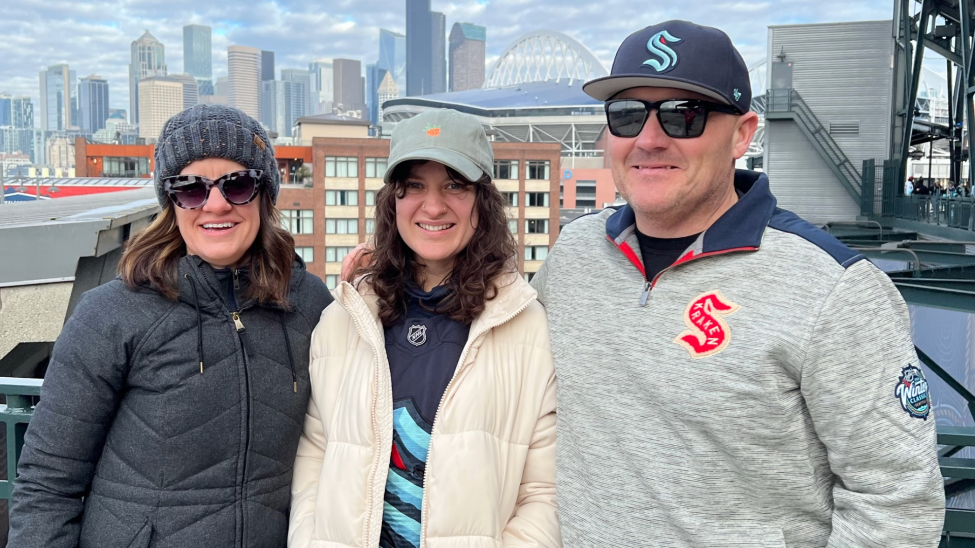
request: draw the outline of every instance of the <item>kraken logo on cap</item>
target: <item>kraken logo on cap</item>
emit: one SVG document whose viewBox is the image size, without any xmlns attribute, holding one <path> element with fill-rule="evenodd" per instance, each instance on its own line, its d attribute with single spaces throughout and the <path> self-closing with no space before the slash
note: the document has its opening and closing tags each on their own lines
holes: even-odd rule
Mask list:
<svg viewBox="0 0 975 548">
<path fill-rule="evenodd" d="M 663 30 L 653 35 L 647 44 L 647 49 L 649 53 L 658 57 L 660 59 L 647 59 L 643 64 L 651 67 L 659 73 L 662 73 L 675 67 L 678 61 L 677 53 L 666 44 L 671 43 L 677 43 L 683 41 L 679 38 L 675 37 L 665 30 Z"/>
</svg>

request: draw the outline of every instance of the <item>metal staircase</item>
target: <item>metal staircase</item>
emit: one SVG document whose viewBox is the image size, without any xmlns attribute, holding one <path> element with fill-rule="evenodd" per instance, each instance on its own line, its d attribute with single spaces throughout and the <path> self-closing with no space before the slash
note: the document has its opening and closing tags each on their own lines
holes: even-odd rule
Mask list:
<svg viewBox="0 0 975 548">
<path fill-rule="evenodd" d="M 841 148 L 831 137 L 828 130 L 818 119 L 796 90 L 791 89 L 769 89 L 765 114 L 766 120 L 794 120 L 804 135 L 811 143 L 853 199 L 859 204 L 861 199 L 860 192 L 861 174 L 845 154 Z"/>
</svg>

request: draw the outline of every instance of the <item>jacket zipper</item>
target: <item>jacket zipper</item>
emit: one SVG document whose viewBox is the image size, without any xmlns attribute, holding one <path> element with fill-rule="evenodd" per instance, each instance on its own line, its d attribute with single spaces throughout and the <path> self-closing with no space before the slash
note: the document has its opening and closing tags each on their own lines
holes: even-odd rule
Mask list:
<svg viewBox="0 0 975 548">
<path fill-rule="evenodd" d="M 240 311 L 232 311 L 231 316 L 235 326 L 236 332 L 241 349 L 242 360 L 244 365 L 243 375 L 245 392 L 244 405 L 246 406 L 245 410 L 245 443 L 243 455 L 241 482 L 241 498 L 242 508 L 241 515 L 240 546 L 245 546 L 244 540 L 246 536 L 244 522 L 246 518 L 246 513 L 243 509 L 243 505 L 246 500 L 246 479 L 250 437 L 250 423 L 249 384 L 246 349 L 243 338 L 243 333 L 245 333 L 245 327 L 240 317 Z M 234 271 L 235 288 L 237 285 L 237 271 Z"/>
<path fill-rule="evenodd" d="M 363 337 L 364 341 L 371 346 L 375 357 L 375 363 L 373 381 L 374 397 L 378 400 L 379 382 L 378 382 L 380 363 L 378 350 L 367 337 Z M 374 430 L 377 450 L 381 451 L 382 438 L 379 430 L 377 417 L 375 411 L 376 400 L 374 400 L 371 406 L 372 410 L 371 414 L 373 430 Z M 374 508 L 374 504 L 370 504 L 365 523 L 365 545 L 371 545 L 370 541 L 372 528 L 371 526 Z M 381 464 L 381 459 L 375 459 L 368 481 L 368 485 L 372 488 L 376 475 Z M 358 315 L 349 313 L 360 335 L 364 333 L 363 327 L 359 320 Z"/>
<path fill-rule="evenodd" d="M 436 433 L 436 426 L 444 402 L 458 374 L 461 370 L 474 341 L 490 331 L 508 322 L 525 310 L 532 303 L 531 298 L 515 312 L 507 316 L 501 321 L 479 331 L 474 337 L 470 337 L 459 360 L 458 365 L 440 400 L 431 428 L 431 444 L 428 448 L 424 478 L 424 491 L 421 506 L 421 527 L 420 548 L 426 546 L 426 519 L 428 504 L 428 494 L 426 490 L 425 479 L 431 469 L 432 455 L 432 442 Z"/>
<path fill-rule="evenodd" d="M 634 264 L 643 275 L 645 281 L 642 292 L 639 299 L 639 306 L 645 307 L 648 301 L 650 292 L 656 281 L 661 275 L 677 266 L 685 264 L 706 257 L 745 251 L 758 251 L 759 247 L 742 247 L 711 252 L 694 255 L 686 259 L 678 259 L 678 261 L 663 269 L 651 280 L 647 277 L 643 267 Z M 613 239 L 607 236 L 608 240 L 629 259 L 630 258 Z"/>
</svg>

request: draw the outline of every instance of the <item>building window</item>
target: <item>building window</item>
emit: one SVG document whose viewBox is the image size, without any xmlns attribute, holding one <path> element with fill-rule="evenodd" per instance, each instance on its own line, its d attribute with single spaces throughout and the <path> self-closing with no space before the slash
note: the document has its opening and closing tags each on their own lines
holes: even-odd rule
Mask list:
<svg viewBox="0 0 975 548">
<path fill-rule="evenodd" d="M 549 192 L 531 192 L 526 194 L 526 206 L 531 207 L 549 207 Z"/>
<path fill-rule="evenodd" d="M 372 219 L 366 219 L 365 226 L 366 235 L 367 234 L 373 234 L 375 231 L 375 221 Z"/>
<path fill-rule="evenodd" d="M 549 246 L 525 246 L 525 261 L 544 261 L 547 257 Z"/>
<path fill-rule="evenodd" d="M 494 160 L 494 172 L 493 179 L 511 179 L 516 180 L 519 178 L 518 173 L 518 160 Z"/>
<path fill-rule="evenodd" d="M 526 227 L 525 232 L 529 234 L 549 234 L 549 220 L 545 219 L 528 219 L 526 222 Z"/>
<path fill-rule="evenodd" d="M 376 191 L 368 190 L 365 193 L 365 206 L 375 206 L 375 201 Z"/>
<path fill-rule="evenodd" d="M 579 180 L 576 184 L 576 208 L 591 207 L 596 207 L 596 181 L 588 180 Z"/>
<path fill-rule="evenodd" d="M 330 291 L 334 290 L 339 282 L 339 275 L 325 275 L 325 282 L 327 287 Z"/>
<path fill-rule="evenodd" d="M 149 167 L 149 159 L 144 157 L 104 157 L 102 177 L 113 177 L 136 178 L 142 177 L 151 174 Z"/>
<path fill-rule="evenodd" d="M 329 263 L 341 262 L 347 254 L 351 252 L 355 247 L 326 247 L 326 262 Z"/>
<path fill-rule="evenodd" d="M 314 259 L 314 248 L 309 246 L 308 247 L 302 246 L 304 247 L 296 247 L 295 250 L 299 257 L 306 263 L 312 263 Z"/>
<path fill-rule="evenodd" d="M 508 226 L 509 232 L 513 234 L 517 234 L 518 230 L 518 223 L 517 219 L 509 219 L 508 222 Z"/>
<path fill-rule="evenodd" d="M 387 167 L 387 158 L 365 158 L 365 176 L 368 178 L 384 178 Z"/>
<path fill-rule="evenodd" d="M 358 219 L 326 219 L 325 224 L 325 230 L 326 234 L 358 234 Z"/>
<path fill-rule="evenodd" d="M 358 177 L 358 157 L 326 157 L 325 173 L 326 177 Z"/>
<path fill-rule="evenodd" d="M 282 227 L 287 230 L 292 234 L 313 234 L 313 210 L 292 210 L 284 209 L 280 211 L 281 217 Z"/>
<path fill-rule="evenodd" d="M 524 274 L 524 278 L 526 282 L 531 282 L 536 273 L 537 272 L 527 272 Z"/>
<path fill-rule="evenodd" d="M 327 206 L 354 206 L 358 205 L 358 191 L 352 190 L 326 190 L 325 197 Z"/>
<path fill-rule="evenodd" d="M 549 179 L 549 168 L 550 162 L 547 160 L 543 161 L 527 161 L 527 168 L 526 179 L 539 180 L 544 180 Z"/>
<path fill-rule="evenodd" d="M 506 205 L 512 207 L 518 207 L 518 192 L 501 192 L 505 200 Z"/>
</svg>

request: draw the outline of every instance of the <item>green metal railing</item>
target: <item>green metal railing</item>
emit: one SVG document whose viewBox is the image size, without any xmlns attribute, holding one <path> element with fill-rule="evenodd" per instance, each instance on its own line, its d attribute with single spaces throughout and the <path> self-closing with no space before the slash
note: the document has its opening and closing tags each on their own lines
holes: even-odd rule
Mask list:
<svg viewBox="0 0 975 548">
<path fill-rule="evenodd" d="M 24 441 L 24 434 L 31 417 L 36 400 L 39 396 L 42 383 L 42 379 L 0 378 L 0 394 L 6 397 L 6 405 L 0 405 L 0 421 L 5 425 L 6 439 L 6 480 L 0 480 L 0 499 L 10 500 L 12 493 L 12 485 Z M 975 447 L 975 427 L 938 427 L 938 443 L 943 446 L 939 453 L 939 461 L 943 475 L 946 479 L 946 496 L 952 496 L 975 489 L 975 459 L 959 458 L 953 456 L 966 447 Z M 940 547 L 945 548 L 975 548 L 975 510 L 946 509 L 944 534 Z M 916 348 L 919 357 L 926 366 L 966 400 L 971 414 L 975 419 L 975 396 L 921 350 Z"/>
<path fill-rule="evenodd" d="M 33 411 L 34 400 L 39 396 L 42 383 L 42 379 L 28 379 L 0 377 L 0 394 L 6 397 L 6 405 L 0 406 L 0 420 L 3 424 L 5 430 L 6 480 L 0 480 L 0 499 L 11 499 L 13 480 L 16 476 L 16 469 L 23 444 L 25 432 Z"/>
</svg>

